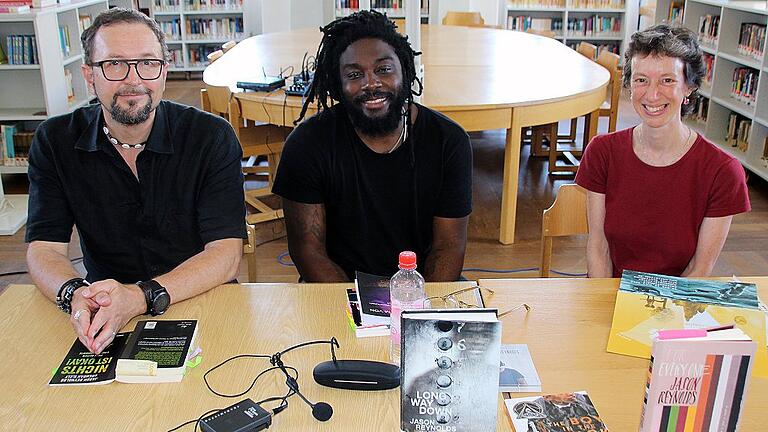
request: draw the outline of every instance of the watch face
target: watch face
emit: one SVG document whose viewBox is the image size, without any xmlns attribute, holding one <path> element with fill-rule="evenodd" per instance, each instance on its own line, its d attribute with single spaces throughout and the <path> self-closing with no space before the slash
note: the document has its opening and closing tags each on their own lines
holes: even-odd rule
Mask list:
<svg viewBox="0 0 768 432">
<path fill-rule="evenodd" d="M 170 303 L 170 298 L 167 292 L 162 292 L 157 295 L 154 299 L 153 304 L 153 309 L 156 314 L 160 314 L 164 313 L 167 309 Z"/>
</svg>

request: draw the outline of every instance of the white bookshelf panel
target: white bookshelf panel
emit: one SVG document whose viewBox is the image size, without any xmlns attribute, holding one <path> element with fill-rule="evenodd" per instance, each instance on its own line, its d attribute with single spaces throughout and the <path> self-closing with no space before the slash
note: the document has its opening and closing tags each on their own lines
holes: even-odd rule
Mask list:
<svg viewBox="0 0 768 432">
<path fill-rule="evenodd" d="M 752 137 L 751 135 L 752 142 L 750 145 L 753 151 L 751 154 L 753 160 L 758 161 L 757 164 L 762 171 L 764 177 L 768 177 L 768 143 L 766 143 L 766 138 L 768 138 L 768 125 L 764 124 L 756 123 L 753 124 Z"/>
<path fill-rule="evenodd" d="M 760 120 L 765 124 L 768 124 L 768 72 L 763 71 L 760 75 L 760 81 L 758 87 L 756 117 Z"/>
<path fill-rule="evenodd" d="M 0 108 L 4 109 L 21 108 L 32 108 L 45 107 L 45 99 L 42 86 L 40 85 L 41 77 L 39 70 L 5 70 L 0 72 Z"/>
</svg>

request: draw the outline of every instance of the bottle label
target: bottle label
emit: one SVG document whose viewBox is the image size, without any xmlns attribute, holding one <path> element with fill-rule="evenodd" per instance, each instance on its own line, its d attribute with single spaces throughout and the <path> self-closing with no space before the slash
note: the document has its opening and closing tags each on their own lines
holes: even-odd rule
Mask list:
<svg viewBox="0 0 768 432">
<path fill-rule="evenodd" d="M 401 338 L 401 331 L 400 327 L 401 323 L 400 318 L 402 310 L 417 309 L 424 309 L 424 303 L 422 299 L 411 302 L 404 302 L 392 301 L 391 304 L 391 314 L 390 312 L 391 322 L 390 326 L 391 332 L 392 342 L 396 344 L 400 344 Z"/>
</svg>

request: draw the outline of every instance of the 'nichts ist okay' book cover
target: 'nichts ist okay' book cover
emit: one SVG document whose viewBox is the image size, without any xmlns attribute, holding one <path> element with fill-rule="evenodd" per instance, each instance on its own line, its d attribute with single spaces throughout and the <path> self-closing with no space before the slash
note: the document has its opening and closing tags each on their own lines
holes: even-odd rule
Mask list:
<svg viewBox="0 0 768 432">
<path fill-rule="evenodd" d="M 704 337 L 689 337 L 664 339 L 664 332 L 660 333 L 654 343 L 647 383 L 640 432 L 670 431 L 675 432 L 731 432 L 737 429 L 757 345 L 738 329 L 708 331 Z"/>
</svg>

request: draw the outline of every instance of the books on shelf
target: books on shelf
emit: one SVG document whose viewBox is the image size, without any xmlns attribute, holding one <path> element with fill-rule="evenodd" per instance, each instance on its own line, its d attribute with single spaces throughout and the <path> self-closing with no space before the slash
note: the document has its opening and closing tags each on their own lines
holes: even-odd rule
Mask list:
<svg viewBox="0 0 768 432">
<path fill-rule="evenodd" d="M 527 31 L 528 29 L 541 30 L 551 30 L 557 33 L 562 33 L 563 22 L 562 18 L 554 17 L 545 18 L 519 15 L 521 16 L 508 16 L 507 21 L 507 29 L 521 31 Z"/>
<path fill-rule="evenodd" d="M 604 37 L 619 36 L 621 33 L 621 18 L 617 16 L 608 16 L 592 15 L 591 17 L 583 18 L 572 18 L 568 19 L 566 36 L 577 36 Z"/>
<path fill-rule="evenodd" d="M 669 7 L 669 11 L 667 16 L 667 20 L 671 23 L 678 24 L 682 24 L 684 9 L 685 1 L 671 1 Z"/>
<path fill-rule="evenodd" d="M 748 67 L 738 67 L 733 70 L 731 88 L 729 94 L 729 96 L 747 105 L 753 105 L 756 101 L 759 71 Z"/>
<path fill-rule="evenodd" d="M 243 0 L 158 0 L 154 0 L 153 7 L 155 11 L 166 12 L 178 12 L 182 10 L 182 4 L 184 10 L 195 11 L 205 11 L 209 10 L 213 12 L 222 10 L 229 11 L 237 11 L 242 9 L 243 4 Z"/>
<path fill-rule="evenodd" d="M 737 47 L 738 53 L 744 56 L 749 57 L 761 63 L 762 61 L 765 46 L 766 32 L 766 24 L 748 23 L 742 23 L 741 25 L 739 39 Z"/>
<path fill-rule="evenodd" d="M 28 158 L 29 152 L 34 132 L 21 131 L 21 126 L 15 124 L 0 125 L 0 165 L 7 166 L 29 166 Z"/>
<path fill-rule="evenodd" d="M 65 84 L 67 89 L 67 99 L 70 104 L 75 101 L 75 95 L 73 83 L 73 76 L 70 69 L 65 68 L 64 71 L 65 80 Z"/>
<path fill-rule="evenodd" d="M 502 345 L 500 351 L 499 392 L 541 392 L 541 382 L 526 344 L 511 344 L 509 345 Z"/>
<path fill-rule="evenodd" d="M 359 0 L 336 0 L 336 7 L 337 15 L 343 15 L 345 16 L 358 11 L 360 9 Z"/>
<path fill-rule="evenodd" d="M 574 432 L 578 431 L 607 432 L 608 428 L 600 417 L 597 410 L 585 390 L 578 392 L 519 398 L 505 399 L 506 412 L 509 417 L 516 432 L 538 431 L 543 432 Z"/>
<path fill-rule="evenodd" d="M 650 359 L 653 336 L 660 330 L 671 329 L 697 329 L 717 327 L 725 325 L 735 325 L 761 346 L 766 345 L 766 316 L 758 307 L 757 289 L 754 284 L 738 282 L 725 282 L 709 280 L 698 280 L 625 270 L 622 275 L 614 311 L 607 348 L 609 352 Z M 754 375 L 768 378 L 768 352 L 760 349 L 756 355 Z"/>
<path fill-rule="evenodd" d="M 158 24 L 164 33 L 168 41 L 181 40 L 181 22 L 179 18 L 175 18 L 171 20 L 157 20 Z"/>
<path fill-rule="evenodd" d="M 442 430 L 447 431 L 483 431 L 496 429 L 497 419 L 501 333 L 501 325 L 495 309 L 472 308 L 468 309 L 438 309 L 406 310 L 402 312 L 401 401 L 401 430 L 408 431 Z"/>
<path fill-rule="evenodd" d="M 680 424 L 685 425 L 684 430 L 720 432 L 733 431 L 737 429 L 757 345 L 738 328 L 709 330 L 684 330 L 660 331 L 654 342 L 641 419 L 641 432 L 651 432 L 673 430 L 682 430 Z"/>
<path fill-rule="evenodd" d="M 576 9 L 625 9 L 625 2 L 622 0 L 569 0 L 569 8 Z"/>
<path fill-rule="evenodd" d="M 69 30 L 69 26 L 63 25 L 59 27 L 59 36 L 61 52 L 63 57 L 65 58 L 70 56 L 71 48 L 71 42 Z"/>
<path fill-rule="evenodd" d="M 18 14 L 29 13 L 31 10 L 30 5 L 26 4 L 14 4 L 18 2 L 12 2 L 8 3 L 0 2 L 0 14 Z"/>
<path fill-rule="evenodd" d="M 508 0 L 508 6 L 513 9 L 518 8 L 524 9 L 531 8 L 565 8 L 565 0 Z"/>
<path fill-rule="evenodd" d="M 36 37 L 33 35 L 8 35 L 6 38 L 6 42 L 8 63 L 12 65 L 25 65 L 38 64 L 39 62 L 37 50 Z"/>
<path fill-rule="evenodd" d="M 707 14 L 699 17 L 698 36 L 700 44 L 713 47 L 717 45 L 719 31 L 720 15 L 711 15 Z"/>
<path fill-rule="evenodd" d="M 708 117 L 709 99 L 705 97 L 701 96 L 696 99 L 694 109 L 690 117 L 698 123 L 705 124 Z"/>
<path fill-rule="evenodd" d="M 185 23 L 186 25 L 186 35 L 187 39 L 238 39 L 243 37 L 244 31 L 242 17 L 225 17 L 221 18 L 187 18 Z"/>
<path fill-rule="evenodd" d="M 111 345 L 98 356 L 92 353 L 77 339 L 48 384 L 50 385 L 75 385 L 104 384 L 114 381 L 129 383 L 181 382 L 190 360 L 198 356 L 199 351 L 196 347 L 198 329 L 197 320 L 146 320 L 137 322 L 134 332 L 127 333 L 119 333 Z"/>
<path fill-rule="evenodd" d="M 706 87 L 711 87 L 712 83 L 714 67 L 714 61 L 715 57 L 713 55 L 706 53 L 702 53 L 702 60 L 705 66 L 706 70 L 704 77 L 702 77 L 702 85 Z"/>
<path fill-rule="evenodd" d="M 80 34 L 82 34 L 85 30 L 86 29 L 90 27 L 92 23 L 92 17 L 89 15 L 79 15 L 78 18 L 78 23 Z"/>
<path fill-rule="evenodd" d="M 190 66 L 203 66 L 207 65 L 207 56 L 211 53 L 219 49 L 219 46 L 209 45 L 196 45 L 188 47 L 189 62 Z"/>
<path fill-rule="evenodd" d="M 747 152 L 750 135 L 752 120 L 732 111 L 729 115 L 727 132 L 726 135 L 726 144 L 743 152 Z"/>
</svg>

